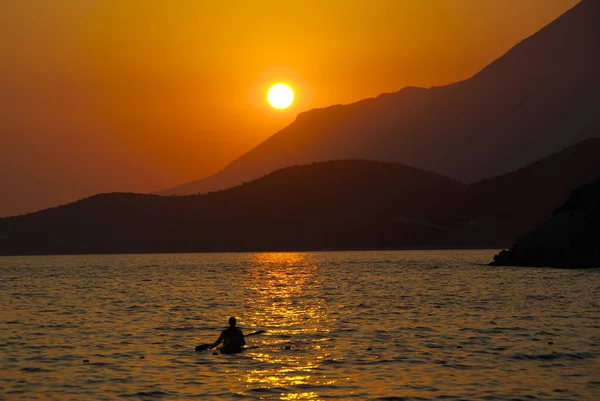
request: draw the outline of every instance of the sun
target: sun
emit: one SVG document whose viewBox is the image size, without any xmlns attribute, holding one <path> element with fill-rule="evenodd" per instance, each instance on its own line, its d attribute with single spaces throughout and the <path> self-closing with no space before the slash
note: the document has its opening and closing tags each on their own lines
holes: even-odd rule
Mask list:
<svg viewBox="0 0 600 401">
<path fill-rule="evenodd" d="M 277 109 L 286 109 L 293 103 L 294 99 L 294 93 L 291 87 L 284 83 L 278 83 L 270 87 L 267 96 L 268 101 L 271 106 Z"/>
</svg>

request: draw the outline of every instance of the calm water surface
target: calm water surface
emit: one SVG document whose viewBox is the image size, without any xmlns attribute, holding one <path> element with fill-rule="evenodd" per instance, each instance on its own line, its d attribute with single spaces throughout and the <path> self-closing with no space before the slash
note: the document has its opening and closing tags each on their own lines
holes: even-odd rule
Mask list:
<svg viewBox="0 0 600 401">
<path fill-rule="evenodd" d="M 363 400 L 367 399 L 600 400 L 600 270 L 566 270 L 486 267 L 494 251 L 399 251 L 395 252 L 352 252 L 16 257 L 0 258 L 0 399 L 83 400 L 131 399 L 158 400 L 212 399 L 219 400 Z M 230 316 L 237 316 L 239 326 L 247 333 L 264 328 L 268 333 L 248 338 L 251 348 L 237 356 L 213 355 L 212 351 L 194 352 L 194 345 L 213 342 Z"/>
</svg>

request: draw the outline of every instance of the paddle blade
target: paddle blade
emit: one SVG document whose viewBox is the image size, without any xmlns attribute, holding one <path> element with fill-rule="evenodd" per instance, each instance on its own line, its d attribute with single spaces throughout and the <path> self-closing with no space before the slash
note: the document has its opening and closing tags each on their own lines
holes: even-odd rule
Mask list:
<svg viewBox="0 0 600 401">
<path fill-rule="evenodd" d="M 195 347 L 195 351 L 201 351 L 208 350 L 211 346 L 213 344 L 201 344 Z"/>
<path fill-rule="evenodd" d="M 261 330 L 245 335 L 245 337 L 253 336 L 256 335 L 266 333 L 266 330 Z"/>
</svg>

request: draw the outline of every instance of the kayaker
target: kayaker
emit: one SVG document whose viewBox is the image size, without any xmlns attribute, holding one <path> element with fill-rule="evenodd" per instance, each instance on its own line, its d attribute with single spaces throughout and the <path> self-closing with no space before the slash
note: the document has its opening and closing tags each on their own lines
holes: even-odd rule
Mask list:
<svg viewBox="0 0 600 401">
<path fill-rule="evenodd" d="M 228 322 L 230 327 L 222 331 L 219 337 L 216 342 L 208 348 L 211 349 L 217 346 L 223 341 L 223 345 L 221 349 L 221 353 L 231 353 L 240 352 L 245 344 L 244 334 L 240 329 L 236 328 L 236 317 L 230 317 Z"/>
</svg>

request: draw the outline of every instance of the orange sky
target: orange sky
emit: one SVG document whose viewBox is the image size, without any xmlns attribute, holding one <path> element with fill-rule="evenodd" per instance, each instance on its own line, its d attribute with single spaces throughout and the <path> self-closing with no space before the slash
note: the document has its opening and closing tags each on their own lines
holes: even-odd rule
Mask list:
<svg viewBox="0 0 600 401">
<path fill-rule="evenodd" d="M 339 103 L 347 103 L 411 85 L 428 87 L 465 79 L 576 4 L 578 0 L 327 0 L 280 1 L 128 0 L 82 1 L 78 0 L 1 0 L 0 5 L 0 149 L 0 217 L 75 200 L 102 191 L 155 191 L 209 175 L 292 121 L 298 112 Z M 281 79 L 290 82 L 296 91 L 297 101 L 289 111 L 273 111 L 265 104 L 265 86 Z"/>
</svg>

